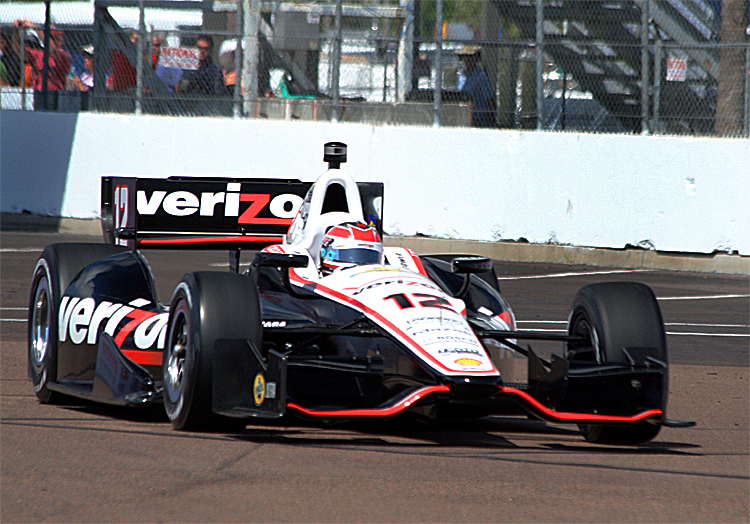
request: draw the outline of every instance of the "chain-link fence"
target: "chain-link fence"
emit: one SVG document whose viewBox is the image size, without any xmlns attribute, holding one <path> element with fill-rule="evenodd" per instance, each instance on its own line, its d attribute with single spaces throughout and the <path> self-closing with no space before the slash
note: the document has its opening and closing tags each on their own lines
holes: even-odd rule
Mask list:
<svg viewBox="0 0 750 524">
<path fill-rule="evenodd" d="M 747 136 L 750 128 L 748 0 L 360 0 L 236 1 L 96 0 L 92 3 L 0 2 L 2 107 L 8 109 L 117 112 L 121 113 L 317 120 L 370 123 L 608 132 L 732 136 Z"/>
</svg>

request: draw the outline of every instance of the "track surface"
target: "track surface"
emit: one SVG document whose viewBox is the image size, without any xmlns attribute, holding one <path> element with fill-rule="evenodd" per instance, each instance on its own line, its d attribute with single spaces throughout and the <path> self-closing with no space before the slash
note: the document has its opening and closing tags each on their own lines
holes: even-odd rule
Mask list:
<svg viewBox="0 0 750 524">
<path fill-rule="evenodd" d="M 173 431 L 159 408 L 147 412 L 86 405 L 75 401 L 63 406 L 38 405 L 26 373 L 26 314 L 30 276 L 43 246 L 58 241 L 101 241 L 95 237 L 4 232 L 0 237 L 1 285 L 0 330 L 0 522 L 649 522 L 747 522 L 750 518 L 748 347 L 750 343 L 749 278 L 650 271 L 629 271 L 582 267 L 496 263 L 501 288 L 515 311 L 521 329 L 562 329 L 576 290 L 595 281 L 634 280 L 651 285 L 660 301 L 671 347 L 670 418 L 697 420 L 696 428 L 663 430 L 653 442 L 637 447 L 608 447 L 585 443 L 575 427 L 550 425 L 519 418 L 495 418 L 425 427 L 401 423 L 322 426 L 293 421 L 267 425 L 252 424 L 240 435 L 202 434 Z M 187 270 L 226 267 L 226 253 L 148 252 L 162 301 L 168 301 L 173 287 Z"/>
</svg>

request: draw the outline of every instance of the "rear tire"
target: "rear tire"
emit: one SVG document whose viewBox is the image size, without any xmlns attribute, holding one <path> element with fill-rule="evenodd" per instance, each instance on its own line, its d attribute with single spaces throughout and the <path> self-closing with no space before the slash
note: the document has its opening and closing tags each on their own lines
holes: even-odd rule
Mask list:
<svg viewBox="0 0 750 524">
<path fill-rule="evenodd" d="M 245 339 L 260 347 L 262 340 L 260 305 L 257 289 L 251 278 L 231 273 L 195 272 L 186 275 L 177 287 L 173 295 L 170 311 L 167 345 L 165 349 L 163 363 L 165 410 L 174 428 L 180 430 L 238 432 L 245 428 L 246 420 L 219 416 L 212 412 L 212 360 L 215 342 L 220 339 Z"/>
<path fill-rule="evenodd" d="M 54 244 L 45 248 L 37 263 L 32 279 L 29 307 L 28 328 L 28 372 L 38 399 L 42 403 L 57 403 L 65 399 L 64 395 L 51 391 L 47 386 L 57 378 L 57 352 L 59 307 L 63 294 L 69 285 L 86 266 L 98 260 L 126 250 L 119 246 L 103 244 L 70 243 L 68 244 Z"/>
<path fill-rule="evenodd" d="M 568 334 L 586 338 L 590 342 L 584 345 L 566 345 L 566 356 L 572 368 L 577 364 L 628 363 L 627 358 L 621 348 L 628 347 L 656 348 L 656 358 L 668 363 L 666 340 L 661 312 L 652 290 L 644 284 L 629 282 L 613 282 L 589 285 L 580 290 L 574 300 L 569 320 Z M 652 440 L 659 433 L 661 426 L 647 422 L 641 422 L 630 425 L 617 426 L 590 424 L 578 425 L 586 441 L 594 443 L 632 445 Z M 668 386 L 668 375 L 666 371 L 662 384 L 661 409 L 666 410 Z"/>
</svg>

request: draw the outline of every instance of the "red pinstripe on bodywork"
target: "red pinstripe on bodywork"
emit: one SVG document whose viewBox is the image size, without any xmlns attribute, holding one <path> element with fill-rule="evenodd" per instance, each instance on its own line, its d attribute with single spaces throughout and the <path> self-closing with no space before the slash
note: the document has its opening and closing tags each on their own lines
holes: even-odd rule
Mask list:
<svg viewBox="0 0 750 524">
<path fill-rule="evenodd" d="M 515 396 L 527 407 L 549 421 L 564 423 L 634 423 L 643 421 L 650 418 L 660 418 L 664 412 L 658 408 L 644 411 L 631 416 L 603 415 L 583 413 L 559 412 L 546 407 L 526 392 L 513 388 L 499 386 L 499 391 L 501 395 Z M 288 403 L 287 408 L 311 417 L 334 418 L 381 418 L 394 416 L 407 410 L 421 400 L 435 393 L 450 393 L 450 387 L 445 385 L 435 385 L 420 388 L 412 393 L 408 397 L 389 406 L 369 409 L 330 409 L 318 410 L 305 408 L 294 403 Z"/>
<path fill-rule="evenodd" d="M 235 243 L 277 243 L 283 240 L 283 236 L 260 236 L 239 235 L 235 236 L 223 236 L 207 237 L 185 238 L 147 239 L 138 239 L 138 245 L 146 247 L 151 246 L 186 245 L 216 244 Z"/>
<path fill-rule="evenodd" d="M 120 351 L 130 360 L 140 365 L 157 366 L 161 366 L 163 362 L 163 352 L 161 351 L 124 350 Z"/>
<path fill-rule="evenodd" d="M 409 253 L 419 272 L 422 275 L 429 278 L 429 276 L 422 263 L 419 257 L 415 252 L 410 249 L 406 248 L 406 251 Z"/>
<path fill-rule="evenodd" d="M 379 408 L 367 409 L 318 410 L 311 410 L 298 405 L 294 403 L 288 403 L 286 408 L 295 410 L 309 416 L 326 417 L 340 417 L 344 418 L 351 417 L 372 417 L 376 418 L 389 417 L 397 414 L 407 409 L 423 398 L 429 395 L 440 392 L 450 392 L 450 387 L 442 385 L 422 387 L 404 399 L 391 406 Z"/>
<path fill-rule="evenodd" d="M 663 416 L 663 411 L 659 409 L 655 409 L 647 410 L 632 416 L 601 415 L 581 413 L 559 412 L 546 407 L 526 392 L 515 388 L 505 387 L 499 387 L 500 393 L 519 397 L 527 404 L 549 420 L 568 423 L 582 423 L 586 422 L 595 423 L 635 423 L 650 418 Z"/>
</svg>

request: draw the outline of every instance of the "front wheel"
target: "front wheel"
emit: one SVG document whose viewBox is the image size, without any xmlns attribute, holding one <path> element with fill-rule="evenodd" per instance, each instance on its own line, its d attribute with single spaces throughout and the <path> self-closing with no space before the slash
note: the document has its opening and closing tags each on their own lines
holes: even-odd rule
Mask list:
<svg viewBox="0 0 750 524">
<path fill-rule="evenodd" d="M 569 320 L 568 334 L 587 340 L 582 344 L 568 344 L 565 349 L 566 356 L 571 366 L 582 365 L 586 366 L 613 363 L 623 364 L 630 362 L 623 348 L 649 348 L 657 360 L 667 364 L 667 354 L 666 337 L 661 312 L 652 290 L 644 284 L 631 282 L 614 282 L 589 285 L 580 290 L 574 300 Z M 659 433 L 661 426 L 644 421 L 625 426 L 617 426 L 590 424 L 579 426 L 584 437 L 589 442 L 607 444 L 636 444 L 652 440 Z M 653 402 L 665 411 L 668 391 L 668 375 L 666 369 L 661 383 L 653 395 Z"/>
<path fill-rule="evenodd" d="M 248 340 L 257 347 L 261 347 L 262 337 L 259 300 L 257 290 L 251 278 L 231 273 L 195 272 L 186 275 L 175 290 L 170 307 L 168 337 L 163 359 L 164 399 L 165 410 L 175 429 L 188 430 L 233 432 L 242 430 L 246 425 L 244 420 L 219 416 L 212 412 L 212 386 L 213 381 L 212 360 L 216 341 L 222 339 L 235 339 Z"/>
</svg>

